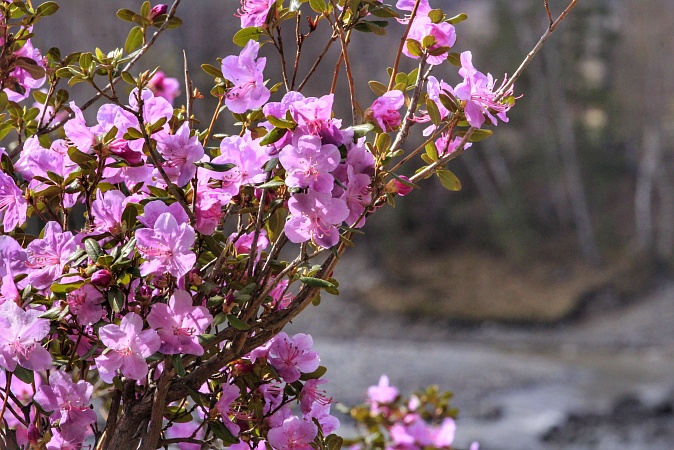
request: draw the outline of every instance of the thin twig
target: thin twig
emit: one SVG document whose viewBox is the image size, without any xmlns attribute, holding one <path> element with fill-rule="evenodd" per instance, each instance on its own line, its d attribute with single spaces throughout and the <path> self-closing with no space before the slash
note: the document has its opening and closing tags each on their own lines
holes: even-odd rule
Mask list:
<svg viewBox="0 0 674 450">
<path fill-rule="evenodd" d="M 426 80 L 430 74 L 430 69 L 425 73 L 423 73 L 426 62 L 427 54 L 425 53 L 419 58 L 418 72 L 419 76 L 412 97 L 410 104 L 402 124 L 401 128 L 398 132 L 394 141 L 389 151 L 392 153 L 398 150 L 404 143 L 409 133 L 410 128 L 413 122 L 413 118 L 417 108 L 420 95 Z"/>
<path fill-rule="evenodd" d="M 191 124 L 192 117 L 193 103 L 194 98 L 193 95 L 193 91 L 192 82 L 189 73 L 186 54 L 185 50 L 183 50 L 184 62 L 184 75 L 186 94 L 186 115 L 188 123 Z"/>
<path fill-rule="evenodd" d="M 562 13 L 558 17 L 554 22 L 550 24 L 537 43 L 534 47 L 527 55 L 510 79 L 498 90 L 496 99 L 497 101 L 511 89 L 516 81 L 522 74 L 535 55 L 541 50 L 545 42 L 553 33 L 557 27 L 564 19 L 567 15 L 575 6 L 578 0 L 572 0 Z"/>
<path fill-rule="evenodd" d="M 397 71 L 404 47 L 406 45 L 407 37 L 409 33 L 417 13 L 418 8 L 421 0 L 416 0 L 412 11 L 409 18 L 406 29 L 404 33 L 401 38 L 398 50 L 397 52 L 389 82 L 388 89 L 389 91 L 393 88 Z"/>
<path fill-rule="evenodd" d="M 323 50 L 314 63 L 308 73 L 298 87 L 296 92 L 301 92 L 302 89 L 316 70 L 318 66 L 322 60 L 332 44 L 337 39 L 337 35 L 333 34 L 326 44 Z"/>
</svg>

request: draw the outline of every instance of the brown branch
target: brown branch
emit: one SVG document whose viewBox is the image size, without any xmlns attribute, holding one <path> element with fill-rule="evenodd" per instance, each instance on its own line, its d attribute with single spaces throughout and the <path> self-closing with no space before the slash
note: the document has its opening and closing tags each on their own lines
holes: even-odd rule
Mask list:
<svg viewBox="0 0 674 450">
<path fill-rule="evenodd" d="M 410 15 L 408 23 L 405 31 L 401 38 L 398 50 L 397 52 L 389 82 L 388 88 L 389 92 L 395 84 L 395 79 L 400 60 L 403 52 L 404 46 L 406 45 L 407 37 L 412 26 L 412 24 L 416 16 L 417 12 L 420 2 L 420 0 L 416 0 L 412 11 Z"/>
<path fill-rule="evenodd" d="M 564 19 L 568 14 L 576 5 L 578 0 L 572 0 L 569 4 L 553 23 L 552 21 L 537 43 L 527 55 L 510 79 L 501 87 L 497 93 L 496 100 L 498 100 L 504 95 L 511 90 L 515 82 L 522 74 L 533 58 L 542 48 L 545 42 L 554 32 L 557 27 Z M 546 9 L 547 7 L 547 1 L 546 3 Z"/>
<path fill-rule="evenodd" d="M 164 410 L 167 403 L 166 400 L 171 381 L 174 375 L 173 367 L 171 370 L 166 369 L 168 365 L 169 359 L 164 360 L 165 369 L 161 376 L 157 384 L 152 405 L 152 409 L 148 434 L 143 440 L 140 450 L 155 450 L 158 446 L 162 430 Z"/>
</svg>

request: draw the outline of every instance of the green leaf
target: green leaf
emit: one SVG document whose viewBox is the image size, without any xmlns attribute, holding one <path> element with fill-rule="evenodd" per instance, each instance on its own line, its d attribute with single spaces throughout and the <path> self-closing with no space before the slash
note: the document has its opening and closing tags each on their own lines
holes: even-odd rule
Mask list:
<svg viewBox="0 0 674 450">
<path fill-rule="evenodd" d="M 90 162 L 96 162 L 96 157 L 92 155 L 82 152 L 75 147 L 68 147 L 68 154 L 71 160 L 80 166 Z"/>
<path fill-rule="evenodd" d="M 380 82 L 372 80 L 368 82 L 368 84 L 372 91 L 378 96 L 383 96 L 388 90 L 387 86 Z"/>
<path fill-rule="evenodd" d="M 125 297 L 124 293 L 117 288 L 113 286 L 108 292 L 108 301 L 114 312 L 118 313 L 122 310 L 124 305 Z"/>
<path fill-rule="evenodd" d="M 201 67 L 203 71 L 212 76 L 215 78 L 224 78 L 221 69 L 214 66 L 210 64 L 202 64 Z"/>
<path fill-rule="evenodd" d="M 448 190 L 453 191 L 460 191 L 462 186 L 460 181 L 456 175 L 452 172 L 446 169 L 438 169 L 436 172 L 438 176 L 443 187 Z"/>
<path fill-rule="evenodd" d="M 476 129 L 470 136 L 468 140 L 469 142 L 473 143 L 481 141 L 489 137 L 493 134 L 493 130 L 481 129 Z"/>
<path fill-rule="evenodd" d="M 444 16 L 442 10 L 438 9 L 434 9 L 428 12 L 428 16 L 434 24 L 440 23 L 443 20 Z"/>
<path fill-rule="evenodd" d="M 433 162 L 438 160 L 439 159 L 439 155 L 435 142 L 431 141 L 425 147 L 426 154 L 430 159 Z"/>
<path fill-rule="evenodd" d="M 99 257 L 105 254 L 101 248 L 100 244 L 96 240 L 89 238 L 84 240 L 85 249 L 89 258 L 93 261 L 97 261 Z"/>
<path fill-rule="evenodd" d="M 229 446 L 240 441 L 227 429 L 223 422 L 217 421 L 209 421 L 208 424 L 215 437 L 221 440 L 225 446 Z"/>
<path fill-rule="evenodd" d="M 245 331 L 251 328 L 250 327 L 250 326 L 235 316 L 230 314 L 226 315 L 229 325 L 238 330 Z"/>
<path fill-rule="evenodd" d="M 150 1 L 145 1 L 141 6 L 140 14 L 144 17 L 148 17 L 151 11 L 151 5 Z"/>
<path fill-rule="evenodd" d="M 193 420 L 192 416 L 184 406 L 167 406 L 164 411 L 163 417 L 172 422 L 177 423 L 187 423 Z"/>
<path fill-rule="evenodd" d="M 319 366 L 314 372 L 308 373 L 302 373 L 299 380 L 306 381 L 313 379 L 318 379 L 322 377 L 327 371 L 327 368 L 324 366 Z"/>
<path fill-rule="evenodd" d="M 266 30 L 261 27 L 248 27 L 240 30 L 233 35 L 233 40 L 234 44 L 241 47 L 245 47 L 250 40 L 258 41 L 261 36 L 266 34 Z"/>
<path fill-rule="evenodd" d="M 133 77 L 128 71 L 125 71 L 121 73 L 121 77 L 123 81 L 130 85 L 134 86 L 137 84 L 135 79 Z"/>
<path fill-rule="evenodd" d="M 130 31 L 125 43 L 124 47 L 125 53 L 131 53 L 138 48 L 143 44 L 144 33 L 142 28 L 139 26 L 135 26 Z"/>
<path fill-rule="evenodd" d="M 280 180 L 271 180 L 256 187 L 260 189 L 272 189 L 284 186 L 285 185 L 284 181 Z"/>
<path fill-rule="evenodd" d="M 204 168 L 210 170 L 218 172 L 226 172 L 237 166 L 235 164 L 229 163 L 214 163 L 208 162 L 202 161 L 204 162 L 199 162 L 195 163 L 196 166 Z"/>
<path fill-rule="evenodd" d="M 455 52 L 451 53 L 448 53 L 447 57 L 447 61 L 451 64 L 458 67 L 461 67 L 460 54 Z"/>
<path fill-rule="evenodd" d="M 468 18 L 467 14 L 463 13 L 461 13 L 451 18 L 447 19 L 447 22 L 451 24 L 456 24 L 461 22 L 467 19 Z"/>
<path fill-rule="evenodd" d="M 17 378 L 27 384 L 31 384 L 35 381 L 34 379 L 34 375 L 33 371 L 25 368 L 21 366 L 17 365 L 13 373 Z"/>
<path fill-rule="evenodd" d="M 35 79 L 39 79 L 45 76 L 45 72 L 44 68 L 40 66 L 32 59 L 25 57 L 18 57 L 14 63 L 14 66 L 22 69 L 26 71 L 31 77 Z"/>
<path fill-rule="evenodd" d="M 389 24 L 385 21 L 359 21 L 353 26 L 357 31 L 369 33 L 369 32 L 373 33 L 377 35 L 386 35 L 385 27 Z"/>
<path fill-rule="evenodd" d="M 374 129 L 374 125 L 367 123 L 350 127 L 350 130 L 352 130 L 354 134 L 354 139 L 358 139 L 365 136 L 371 131 Z"/>
<path fill-rule="evenodd" d="M 342 447 L 344 443 L 344 439 L 341 437 L 335 434 L 331 434 L 325 438 L 326 450 L 340 450 Z"/>
<path fill-rule="evenodd" d="M 53 283 L 50 288 L 51 293 L 69 293 L 78 289 L 84 284 L 84 280 L 70 283 L 59 284 L 61 283 Z"/>
<path fill-rule="evenodd" d="M 391 137 L 386 133 L 381 133 L 376 140 L 375 145 L 375 146 L 380 153 L 382 153 L 386 151 L 390 148 L 392 141 Z"/>
<path fill-rule="evenodd" d="M 260 141 L 260 145 L 269 145 L 280 140 L 280 139 L 284 137 L 287 131 L 286 129 L 275 127 L 265 135 Z"/>
<path fill-rule="evenodd" d="M 433 100 L 429 98 L 426 102 L 426 107 L 431 121 L 434 125 L 439 126 L 442 120 L 440 112 L 436 104 Z"/>
<path fill-rule="evenodd" d="M 175 354 L 173 355 L 172 356 L 172 362 L 177 374 L 181 377 L 182 377 L 186 376 L 186 372 L 183 364 L 182 357 L 180 354 Z"/>
<path fill-rule="evenodd" d="M 58 11 L 59 6 L 56 2 L 52 1 L 48 1 L 38 6 L 36 10 L 36 15 L 43 17 L 51 15 Z"/>
<path fill-rule="evenodd" d="M 116 14 L 118 18 L 124 21 L 131 22 L 135 21 L 134 20 L 135 15 L 136 16 L 140 17 L 134 11 L 124 8 L 119 10 L 118 10 Z"/>
<path fill-rule="evenodd" d="M 326 4 L 324 0 L 309 0 L 309 4 L 312 9 L 317 13 L 321 13 L 325 12 L 327 8 Z"/>
<path fill-rule="evenodd" d="M 266 116 L 266 118 L 274 127 L 282 129 L 293 129 L 295 128 L 297 124 L 293 121 L 292 120 L 288 120 L 280 119 L 272 115 L 268 115 L 270 116 Z"/>
<path fill-rule="evenodd" d="M 421 45 L 419 42 L 413 39 L 407 39 L 406 44 L 408 50 L 411 55 L 416 57 L 420 57 L 423 53 Z"/>
<path fill-rule="evenodd" d="M 335 284 L 323 279 L 311 277 L 300 277 L 300 280 L 302 283 L 312 287 L 327 288 L 336 288 Z"/>
</svg>

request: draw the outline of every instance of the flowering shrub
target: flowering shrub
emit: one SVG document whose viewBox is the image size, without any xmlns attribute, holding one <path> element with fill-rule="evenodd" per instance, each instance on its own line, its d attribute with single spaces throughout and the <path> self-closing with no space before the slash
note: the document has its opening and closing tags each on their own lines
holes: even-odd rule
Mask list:
<svg viewBox="0 0 674 450">
<path fill-rule="evenodd" d="M 0 191 L 0 279 L 0 415 L 2 448 L 155 448 L 177 444 L 180 448 L 285 449 L 339 449 L 344 440 L 333 433 L 339 424 L 324 388 L 326 372 L 308 334 L 286 335 L 281 329 L 311 303 L 319 304 L 321 291 L 338 294 L 338 283 L 332 276 L 336 262 L 371 214 L 435 174 L 447 189 L 460 189 L 460 182 L 445 165 L 470 145 L 492 134 L 483 124 L 497 125 L 514 104 L 513 78 L 497 87 L 494 78 L 475 69 L 470 52 L 452 53 L 457 25 L 466 15 L 450 17 L 424 0 L 399 0 L 395 8 L 375 0 L 243 1 L 237 12 L 243 28 L 232 37 L 242 50 L 202 69 L 215 79 L 211 93 L 219 102 L 209 121 L 196 121 L 191 108 L 200 93 L 186 76 L 185 103 L 174 108 L 181 84 L 158 70 L 133 75 L 132 66 L 164 31 L 181 24 L 176 15 L 180 0 L 169 5 L 143 3 L 139 12 L 121 9 L 117 17 L 134 24 L 122 49 L 64 55 L 52 48 L 43 56 L 29 42 L 41 19 L 59 10 L 56 1 L 37 5 L 17 0 L 0 2 L 2 24 L 0 68 L 0 135 L 8 144 L 1 154 Z M 384 378 L 369 392 L 369 407 L 353 409 L 353 416 L 367 427 L 369 437 L 354 441 L 354 448 L 422 449 L 451 447 L 455 427 L 447 396 L 431 389 L 404 402 Z M 279 29 L 297 19 L 297 42 L 305 42 L 319 26 L 333 30 L 326 46 L 341 45 L 338 67 L 346 72 L 353 115 L 348 122 L 333 115 L 335 79 L 320 98 L 301 94 L 327 52 L 314 61 L 305 79 L 296 85 L 298 64 L 289 72 Z M 387 80 L 368 82 L 377 98 L 364 113 L 358 107 L 349 57 L 350 36 L 357 31 L 383 35 L 389 22 L 402 39 Z M 97 95 L 82 105 L 69 101 L 68 85 L 88 83 Z M 239 128 L 233 135 L 213 135 L 213 126 L 225 110 L 231 112 Z M 410 131 L 421 127 L 425 142 L 414 150 L 405 147 Z M 408 73 L 398 70 L 402 55 L 415 60 L 417 68 Z M 282 63 L 259 56 L 262 45 L 277 51 Z M 412 177 L 399 175 L 400 167 L 421 161 Z M 84 110 L 103 99 L 94 119 L 85 117 Z M 306 31 L 299 24 L 300 10 L 310 18 Z M 545 39 L 573 5 L 574 1 L 544 34 Z M 285 256 L 292 247 L 297 256 L 288 260 Z"/>
</svg>

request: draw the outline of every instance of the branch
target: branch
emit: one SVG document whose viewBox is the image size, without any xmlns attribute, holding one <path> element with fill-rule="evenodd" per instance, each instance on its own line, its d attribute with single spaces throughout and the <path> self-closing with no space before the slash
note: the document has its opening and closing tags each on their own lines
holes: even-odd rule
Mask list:
<svg viewBox="0 0 674 450">
<path fill-rule="evenodd" d="M 532 50 L 527 55 L 508 82 L 503 85 L 498 91 L 496 99 L 497 101 L 511 89 L 516 81 L 522 74 L 533 58 L 542 48 L 546 40 L 553 34 L 557 27 L 564 19 L 568 14 L 576 5 L 578 0 L 572 0 L 555 21 L 551 21 L 548 27 Z M 546 0 L 545 5 L 548 16 L 551 19 L 552 17 Z"/>
</svg>

